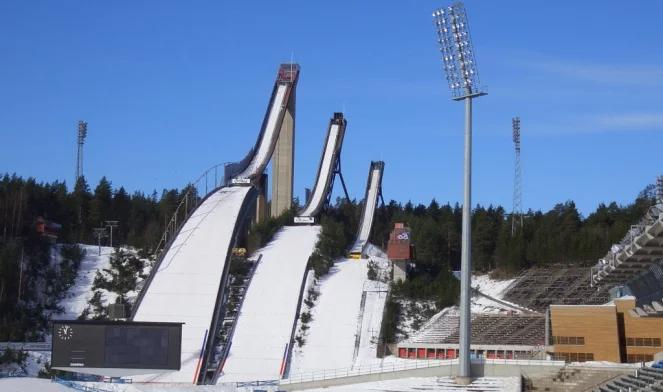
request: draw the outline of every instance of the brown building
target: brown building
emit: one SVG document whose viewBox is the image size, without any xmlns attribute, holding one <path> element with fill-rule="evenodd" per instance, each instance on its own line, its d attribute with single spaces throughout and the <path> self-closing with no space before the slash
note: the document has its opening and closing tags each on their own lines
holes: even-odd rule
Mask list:
<svg viewBox="0 0 663 392">
<path fill-rule="evenodd" d="M 394 229 L 390 233 L 387 250 L 388 258 L 393 262 L 393 281 L 406 280 L 406 267 L 408 262 L 414 259 L 414 248 L 411 242 L 411 232 L 409 228 L 405 227 L 404 223 L 395 223 Z"/>
<path fill-rule="evenodd" d="M 639 314 L 635 312 L 636 304 L 634 297 L 625 297 L 604 305 L 550 305 L 550 332 L 549 351 L 554 359 L 561 359 L 569 361 L 594 361 L 633 362 L 652 361 L 656 353 L 663 352 L 662 342 L 663 338 L 663 316 Z"/>
</svg>

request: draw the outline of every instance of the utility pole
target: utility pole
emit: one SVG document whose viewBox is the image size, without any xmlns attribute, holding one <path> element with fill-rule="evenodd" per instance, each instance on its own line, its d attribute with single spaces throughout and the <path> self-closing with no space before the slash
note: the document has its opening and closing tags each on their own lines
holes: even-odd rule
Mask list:
<svg viewBox="0 0 663 392">
<path fill-rule="evenodd" d="M 24 246 L 21 246 L 21 255 L 19 263 L 19 274 L 18 295 L 18 301 L 22 300 L 21 299 L 22 289 L 23 264 L 24 266 Z"/>
<path fill-rule="evenodd" d="M 457 2 L 448 7 L 438 9 L 433 12 L 433 19 L 436 29 L 446 76 L 453 100 L 465 102 L 464 161 L 464 198 L 462 216 L 461 279 L 460 308 L 459 351 L 460 351 L 458 373 L 456 377 L 456 383 L 465 385 L 471 382 L 470 342 L 471 338 L 471 275 L 472 271 L 471 260 L 471 200 L 472 146 L 472 99 L 486 94 L 480 87 L 480 83 L 471 41 L 466 12 L 463 3 Z"/>
<path fill-rule="evenodd" d="M 109 244 L 112 249 L 113 246 L 113 231 L 114 227 L 117 227 L 119 223 L 119 221 L 109 220 L 111 221 L 105 221 L 106 224 L 110 231 L 110 244 Z"/>
<path fill-rule="evenodd" d="M 93 229 L 94 233 L 97 237 L 98 241 L 98 255 L 101 255 L 101 239 L 106 236 L 106 228 L 104 227 L 98 227 L 100 228 L 95 228 Z"/>
</svg>

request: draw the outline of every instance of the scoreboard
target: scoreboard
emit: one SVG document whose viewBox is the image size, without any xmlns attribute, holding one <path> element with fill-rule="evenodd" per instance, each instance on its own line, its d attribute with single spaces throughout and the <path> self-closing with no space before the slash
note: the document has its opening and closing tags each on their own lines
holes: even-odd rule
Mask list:
<svg viewBox="0 0 663 392">
<path fill-rule="evenodd" d="M 51 367 L 58 369 L 85 372 L 84 368 L 93 368 L 173 370 L 180 370 L 181 344 L 181 323 L 141 322 L 109 321 L 69 321 L 59 320 L 53 322 L 53 337 Z"/>
</svg>

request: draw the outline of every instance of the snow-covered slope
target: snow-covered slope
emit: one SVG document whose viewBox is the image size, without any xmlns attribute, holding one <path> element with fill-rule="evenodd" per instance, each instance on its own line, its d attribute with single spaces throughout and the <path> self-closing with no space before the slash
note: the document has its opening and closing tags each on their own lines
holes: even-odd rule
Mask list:
<svg viewBox="0 0 663 392">
<path fill-rule="evenodd" d="M 63 385 L 51 382 L 49 379 L 31 378 L 26 377 L 24 378 L 8 378 L 0 379 L 0 391 L 7 392 L 70 392 L 73 390 Z"/>
<path fill-rule="evenodd" d="M 245 199 L 250 191 L 250 187 L 229 187 L 218 190 L 204 201 L 187 221 L 161 263 L 134 317 L 134 321 L 145 321 L 178 322 L 184 323 L 182 329 L 181 370 L 150 376 L 133 377 L 134 381 L 183 382 L 190 383 L 194 380 L 203 342 L 210 327 L 217 297 L 220 288 L 225 263 L 235 225 Z"/>
<path fill-rule="evenodd" d="M 255 253 L 262 254 L 262 259 L 255 272 L 245 297 L 232 341 L 229 354 L 218 382 L 264 380 L 278 380 L 286 347 L 290 340 L 299 301 L 299 295 L 308 260 L 314 249 L 320 232 L 320 226 L 295 226 L 282 228 L 267 246 Z"/>
<path fill-rule="evenodd" d="M 101 253 L 99 254 L 99 246 L 79 244 L 80 247 L 85 251 L 85 255 L 80 264 L 76 278 L 73 285 L 68 291 L 64 298 L 59 302 L 59 306 L 63 307 L 64 312 L 60 314 L 54 314 L 52 318 L 58 320 L 67 320 L 76 319 L 88 305 L 88 302 L 91 298 L 93 294 L 92 288 L 95 275 L 99 271 L 110 268 L 110 256 L 114 249 L 110 247 L 101 247 Z M 106 298 L 111 302 L 116 298 Z"/>
<path fill-rule="evenodd" d="M 374 339 L 379 333 L 386 296 L 386 284 L 367 280 L 368 264 L 371 260 L 384 270 L 389 265 L 386 259 L 374 256 L 370 259 L 344 259 L 336 262 L 328 274 L 320 280 L 318 289 L 320 294 L 316 303 L 311 312 L 312 320 L 305 338 L 306 342 L 301 348 L 297 348 L 293 356 L 290 374 L 301 373 L 315 370 L 351 367 L 357 358 L 375 359 L 376 355 Z M 357 343 L 359 351 L 355 358 Z M 364 299 L 362 309 L 362 297 L 366 291 Z"/>
</svg>

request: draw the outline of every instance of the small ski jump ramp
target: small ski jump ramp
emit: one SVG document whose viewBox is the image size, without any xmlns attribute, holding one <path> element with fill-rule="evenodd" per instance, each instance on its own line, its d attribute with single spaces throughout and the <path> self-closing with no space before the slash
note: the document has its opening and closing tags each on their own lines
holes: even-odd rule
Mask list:
<svg viewBox="0 0 663 392">
<path fill-rule="evenodd" d="M 370 164 L 369 174 L 358 233 L 354 244 L 350 250 L 350 258 L 358 259 L 363 257 L 365 249 L 369 239 L 374 217 L 374 215 L 378 200 L 382 193 L 382 180 L 384 168 L 384 162 L 380 161 L 375 161 Z"/>
</svg>

